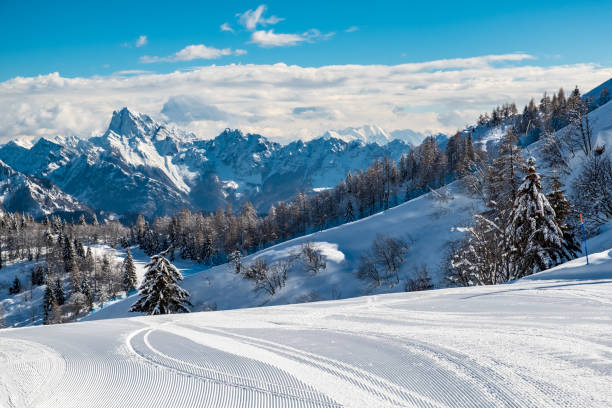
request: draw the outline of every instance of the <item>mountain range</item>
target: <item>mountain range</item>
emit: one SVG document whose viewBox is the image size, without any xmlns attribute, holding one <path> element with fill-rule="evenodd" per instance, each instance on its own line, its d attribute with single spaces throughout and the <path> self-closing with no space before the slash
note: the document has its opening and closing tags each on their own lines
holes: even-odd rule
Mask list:
<svg viewBox="0 0 612 408">
<path fill-rule="evenodd" d="M 190 133 L 154 120 L 150 116 L 124 108 L 114 112 L 107 130 L 103 135 L 84 140 L 76 137 L 64 138 L 42 138 L 29 147 L 14 141 L 0 147 L 2 205 L 5 210 L 29 212 L 37 217 L 57 213 L 67 214 L 90 213 L 95 210 L 103 215 L 131 218 L 140 213 L 148 217 L 167 215 L 183 208 L 208 211 L 231 204 L 234 208 L 249 200 L 259 212 L 265 213 L 276 201 L 291 199 L 298 192 L 320 191 L 335 186 L 348 172 L 366 168 L 376 159 L 386 155 L 396 159 L 413 148 L 405 134 L 400 141 L 379 127 L 371 126 L 326 132 L 324 136 L 307 142 L 299 141 L 281 145 L 256 134 L 245 134 L 239 130 L 227 129 L 212 140 L 203 140 Z M 407 135 L 417 141 L 420 134 Z"/>
</svg>

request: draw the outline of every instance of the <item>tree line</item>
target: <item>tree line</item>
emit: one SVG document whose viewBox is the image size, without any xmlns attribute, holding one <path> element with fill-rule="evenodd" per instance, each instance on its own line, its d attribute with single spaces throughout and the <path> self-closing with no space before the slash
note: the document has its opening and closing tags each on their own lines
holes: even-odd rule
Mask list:
<svg viewBox="0 0 612 408">
<path fill-rule="evenodd" d="M 580 251 L 578 221 L 580 213 L 585 216 L 587 231 L 594 236 L 599 227 L 612 217 L 612 166 L 610 157 L 603 146 L 596 146 L 589 111 L 608 101 L 607 92 L 602 92 L 599 105 L 583 99 L 577 87 L 566 101 L 562 91 L 550 100 L 545 94 L 538 108 L 531 102 L 522 116 L 507 119 L 505 135 L 493 152 L 479 152 L 463 180 L 468 192 L 481 199 L 485 211 L 474 214 L 474 221 L 463 239 L 451 244 L 445 264 L 448 279 L 452 284 L 465 285 L 494 284 L 513 280 L 551 267 L 576 257 Z M 537 171 L 535 158 L 526 161 L 519 142 L 519 133 L 528 131 L 524 121 L 528 119 L 533 130 L 541 133 L 541 143 L 535 147 L 549 172 L 545 177 Z M 572 173 L 571 195 L 567 198 L 561 178 Z M 578 155 L 580 159 L 577 169 L 570 168 L 570 163 Z M 552 131 L 560 127 L 566 127 L 563 131 Z"/>
</svg>

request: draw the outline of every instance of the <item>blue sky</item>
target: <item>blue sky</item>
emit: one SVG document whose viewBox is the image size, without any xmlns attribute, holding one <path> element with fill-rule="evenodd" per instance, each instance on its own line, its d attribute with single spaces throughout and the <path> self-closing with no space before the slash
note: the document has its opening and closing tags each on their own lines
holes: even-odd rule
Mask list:
<svg viewBox="0 0 612 408">
<path fill-rule="evenodd" d="M 125 106 L 195 133 L 200 138 L 212 138 L 227 127 L 258 133 L 281 142 L 318 137 L 328 130 L 375 124 L 389 131 L 409 130 L 423 135 L 440 132 L 451 133 L 475 121 L 479 114 L 509 101 L 522 105 L 546 92 L 579 86 L 584 92 L 612 77 L 612 46 L 610 42 L 611 1 L 521 1 L 505 2 L 387 1 L 372 2 L 348 1 L 188 2 L 172 1 L 0 1 L 0 141 L 74 135 L 85 138 L 103 133 L 114 111 Z"/>
<path fill-rule="evenodd" d="M 395 64 L 518 52 L 523 52 L 536 56 L 540 65 L 592 62 L 612 66 L 612 49 L 609 26 L 612 21 L 612 4 L 608 1 L 536 1 L 493 2 L 423 1 L 360 2 L 350 1 L 313 1 L 305 2 L 267 1 L 262 17 L 263 22 L 250 29 L 241 24 L 237 15 L 256 8 L 264 3 L 240 1 L 224 2 L 111 1 L 25 1 L 1 0 L 0 13 L 3 17 L 0 26 L 0 81 L 17 76 L 29 76 L 57 72 L 66 77 L 104 75 L 127 70 L 148 70 L 161 73 L 202 65 L 238 63 L 267 64 L 280 62 L 314 67 L 339 64 Z M 231 49 L 230 55 L 170 62 L 143 63 L 143 56 L 167 58 L 190 45 L 202 45 L 220 50 Z M 254 31 L 270 31 L 274 34 L 302 35 L 306 39 L 291 46 L 262 46 L 252 40 Z M 235 32 L 220 30 L 222 23 L 227 23 Z M 146 42 L 137 47 L 136 41 L 146 35 Z M 274 15 L 279 21 L 264 22 Z"/>
</svg>

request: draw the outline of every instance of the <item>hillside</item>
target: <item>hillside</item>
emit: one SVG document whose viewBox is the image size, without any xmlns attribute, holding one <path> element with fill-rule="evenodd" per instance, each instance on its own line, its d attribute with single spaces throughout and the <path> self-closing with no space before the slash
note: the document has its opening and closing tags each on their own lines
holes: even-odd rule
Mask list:
<svg viewBox="0 0 612 408">
<path fill-rule="evenodd" d="M 248 264 L 259 258 L 265 259 L 269 264 L 288 258 L 292 253 L 299 252 L 302 244 L 308 242 L 320 249 L 327 263 L 327 268 L 314 276 L 297 266 L 289 271 L 286 286 L 272 296 L 264 292 L 255 292 L 253 283 L 234 273 L 230 264 L 225 264 L 208 269 L 193 263 L 180 261 L 175 264 L 187 275 L 182 286 L 191 292 L 195 310 L 205 310 L 213 305 L 219 309 L 230 309 L 263 305 L 275 305 L 360 296 L 365 294 L 403 291 L 408 278 L 412 277 L 415 268 L 425 264 L 437 285 L 444 285 L 439 266 L 448 241 L 462 236 L 461 228 L 469 221 L 471 208 L 477 203 L 462 193 L 457 183 L 450 185 L 448 190 L 453 197 L 446 204 L 434 200 L 431 193 L 364 219 L 294 239 L 271 247 L 244 258 L 243 263 Z M 369 249 L 377 235 L 382 233 L 390 236 L 406 238 L 410 247 L 400 271 L 400 283 L 374 288 L 357 278 L 356 273 L 362 253 Z M 90 319 L 125 317 L 129 315 L 127 311 L 136 298 L 132 297 L 116 303 L 85 318 Z M 137 257 L 143 262 L 149 258 L 138 252 Z"/>
<path fill-rule="evenodd" d="M 110 320 L 0 331 L 0 406 L 80 406 L 99 407 L 128 406 L 239 406 L 462 407 L 609 407 L 612 403 L 612 347 L 608 337 L 612 313 L 612 249 L 592 255 L 589 268 L 582 258 L 511 284 L 362 297 L 355 299 L 287 306 Z"/>
</svg>

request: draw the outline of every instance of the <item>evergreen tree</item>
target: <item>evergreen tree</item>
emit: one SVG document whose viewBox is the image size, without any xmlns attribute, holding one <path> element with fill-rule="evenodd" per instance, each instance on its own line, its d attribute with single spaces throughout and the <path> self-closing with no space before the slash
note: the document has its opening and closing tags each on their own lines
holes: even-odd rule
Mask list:
<svg viewBox="0 0 612 408">
<path fill-rule="evenodd" d="M 21 292 L 21 285 L 20 281 L 16 275 L 15 277 L 12 285 L 9 289 L 9 295 L 18 294 Z"/>
<path fill-rule="evenodd" d="M 82 259 L 85 258 L 86 253 L 83 245 L 81 241 L 75 238 L 74 241 L 74 246 L 75 252 L 78 257 Z"/>
<path fill-rule="evenodd" d="M 183 279 L 182 274 L 165 257 L 169 251 L 167 250 L 159 254 L 152 256 L 150 261 L 146 266 L 147 270 L 145 274 L 144 280 L 140 288 L 140 298 L 130 309 L 131 312 L 141 312 L 152 315 L 166 314 L 180 312 L 190 312 L 186 305 L 192 305 L 188 300 L 189 294 L 186 290 L 182 289 L 177 283 Z"/>
<path fill-rule="evenodd" d="M 42 266 L 40 265 L 36 265 L 30 270 L 31 276 L 31 282 L 33 286 L 38 286 L 43 285 L 45 281 L 44 276 L 44 271 Z"/>
<path fill-rule="evenodd" d="M 231 254 L 230 252 L 229 259 L 230 263 L 234 266 L 234 272 L 237 274 L 241 274 L 242 272 L 243 267 L 242 262 L 242 254 L 240 250 L 234 250 Z"/>
<path fill-rule="evenodd" d="M 493 160 L 487 183 L 487 193 L 489 201 L 489 205 L 499 213 L 511 208 L 516 198 L 518 187 L 520 183 L 520 175 L 525 169 L 525 161 L 521 153 L 521 149 L 517 145 L 518 137 L 512 127 L 509 127 L 498 148 L 498 156 Z"/>
<path fill-rule="evenodd" d="M 63 305 L 65 301 L 65 296 L 62 284 L 59 277 L 57 277 L 55 283 L 54 290 L 55 298 L 57 302 L 58 305 Z"/>
<path fill-rule="evenodd" d="M 580 244 L 577 240 L 573 230 L 567 223 L 567 218 L 572 212 L 572 208 L 562 189 L 563 186 L 558 177 L 555 173 L 553 177 L 552 186 L 552 190 L 547 196 L 551 206 L 555 212 L 555 219 L 560 228 L 563 233 L 564 244 L 562 258 L 567 261 L 576 258 L 577 254 L 581 251 Z"/>
<path fill-rule="evenodd" d="M 64 268 L 65 273 L 70 277 L 72 286 L 74 292 L 79 292 L 80 290 L 81 278 L 76 261 L 76 256 L 72 241 L 67 237 L 65 238 L 63 254 Z"/>
<path fill-rule="evenodd" d="M 81 292 L 85 297 L 87 301 L 88 310 L 91 311 L 93 308 L 93 297 L 90 285 L 89 284 L 89 280 L 86 275 L 83 275 L 83 278 L 81 284 Z"/>
<path fill-rule="evenodd" d="M 129 248 L 126 251 L 126 256 L 123 262 L 122 268 L 123 272 L 123 290 L 127 293 L 135 289 L 137 284 L 137 279 L 136 270 L 131 252 Z"/>
<path fill-rule="evenodd" d="M 512 273 L 511 279 L 517 279 L 551 267 L 562 258 L 565 243 L 563 237 L 563 233 L 555 218 L 555 212 L 545 195 L 541 191 L 540 175 L 536 172 L 535 161 L 533 157 L 529 159 L 527 173 L 519 190 L 510 217 L 510 224 L 507 229 L 507 234 L 511 239 L 510 265 Z"/>
<path fill-rule="evenodd" d="M 43 324 L 49 324 L 50 320 L 50 314 L 53 313 L 54 308 L 57 306 L 57 299 L 55 295 L 55 292 L 50 281 L 47 281 L 46 287 L 43 299 L 43 309 L 44 315 Z"/>
<path fill-rule="evenodd" d="M 348 222 L 352 221 L 355 219 L 352 201 L 350 200 L 349 199 L 346 206 L 346 210 L 344 216 L 345 221 Z"/>
</svg>

